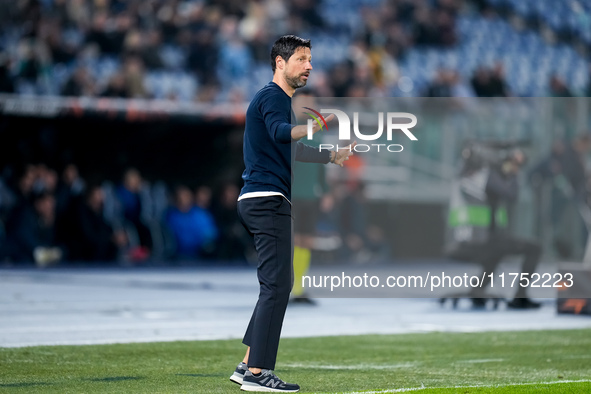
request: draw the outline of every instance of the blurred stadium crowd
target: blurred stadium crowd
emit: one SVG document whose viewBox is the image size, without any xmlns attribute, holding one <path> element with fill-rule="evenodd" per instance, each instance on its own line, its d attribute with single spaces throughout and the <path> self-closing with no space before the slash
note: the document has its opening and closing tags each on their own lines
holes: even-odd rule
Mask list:
<svg viewBox="0 0 591 394">
<path fill-rule="evenodd" d="M 316 71 L 310 83 L 320 96 L 411 96 L 438 95 L 515 96 L 588 95 L 589 71 L 587 61 L 591 40 L 591 3 L 577 0 L 529 1 L 513 0 L 295 0 L 285 2 L 274 0 L 243 1 L 234 0 L 20 0 L 0 2 L 0 91 L 28 94 L 167 99 L 189 101 L 211 101 L 246 100 L 269 79 L 269 46 L 278 35 L 293 32 L 312 38 Z"/>
<path fill-rule="evenodd" d="M 133 265 L 148 263 L 176 262 L 183 264 L 196 261 L 251 262 L 256 261 L 252 241 L 237 217 L 237 200 L 240 188 L 233 182 L 225 182 L 213 187 L 203 185 L 195 187 L 179 183 L 169 187 L 162 181 L 148 182 L 136 168 L 126 169 L 120 181 L 89 182 L 81 176 L 76 165 L 71 163 L 64 166 L 60 172 L 44 164 L 28 164 L 12 177 L 0 177 L 0 264 L 16 264 L 33 262 L 40 268 L 63 262 L 82 263 L 95 262 Z M 368 223 L 363 184 L 359 182 L 337 183 L 332 182 L 323 195 L 319 206 L 307 205 L 301 219 L 308 220 L 325 259 L 331 260 L 339 256 L 356 261 L 367 261 L 370 257 L 387 258 L 388 252 L 380 230 Z M 301 204 L 301 197 L 296 197 L 293 204 Z"/>
<path fill-rule="evenodd" d="M 15 178 L 13 183 L 0 181 L 0 224 L 5 223 L 5 231 L 0 227 L 0 261 L 17 262 L 34 262 L 41 267 L 62 261 L 86 261 L 136 263 L 157 259 L 190 260 L 198 259 L 246 260 L 251 241 L 236 216 L 236 204 L 239 188 L 231 183 L 223 184 L 215 196 L 210 187 L 202 186 L 194 189 L 178 183 L 171 192 L 162 182 L 148 183 L 137 169 L 130 168 L 126 170 L 120 182 L 87 183 L 80 175 L 75 164 L 66 164 L 61 173 L 43 164 L 28 164 Z"/>
<path fill-rule="evenodd" d="M 591 96 L 589 57 L 591 46 L 591 2 L 578 0 L 279 0 L 0 0 L 0 93 L 26 95 L 161 99 L 187 102 L 218 103 L 246 101 L 270 79 L 269 48 L 279 35 L 293 33 L 312 39 L 314 72 L 309 86 L 319 97 L 424 96 L 432 97 Z M 129 168 L 119 181 L 88 183 L 80 175 L 74 162 L 57 170 L 42 164 L 23 163 L 9 179 L 0 175 L 0 232 L 0 260 L 31 261 L 44 265 L 61 260 L 142 261 L 153 258 L 176 258 L 249 259 L 251 242 L 234 213 L 239 187 L 229 182 L 218 190 L 144 182 L 140 171 Z"/>
</svg>

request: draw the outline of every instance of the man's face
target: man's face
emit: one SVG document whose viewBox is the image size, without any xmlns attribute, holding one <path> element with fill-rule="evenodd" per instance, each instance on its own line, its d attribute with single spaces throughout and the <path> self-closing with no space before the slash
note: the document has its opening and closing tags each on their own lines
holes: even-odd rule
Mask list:
<svg viewBox="0 0 591 394">
<path fill-rule="evenodd" d="M 284 77 L 286 81 L 291 87 L 295 89 L 303 87 L 306 85 L 308 78 L 312 69 L 311 60 L 312 58 L 310 48 L 304 47 L 299 47 L 285 64 L 283 71 Z"/>
</svg>

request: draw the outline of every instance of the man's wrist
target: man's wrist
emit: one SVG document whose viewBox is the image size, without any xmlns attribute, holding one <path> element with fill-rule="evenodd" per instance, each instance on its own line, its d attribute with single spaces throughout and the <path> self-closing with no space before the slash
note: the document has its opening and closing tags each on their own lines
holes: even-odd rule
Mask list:
<svg viewBox="0 0 591 394">
<path fill-rule="evenodd" d="M 333 164 L 335 163 L 336 157 L 336 151 L 329 151 L 330 153 L 330 158 L 329 162 Z"/>
</svg>

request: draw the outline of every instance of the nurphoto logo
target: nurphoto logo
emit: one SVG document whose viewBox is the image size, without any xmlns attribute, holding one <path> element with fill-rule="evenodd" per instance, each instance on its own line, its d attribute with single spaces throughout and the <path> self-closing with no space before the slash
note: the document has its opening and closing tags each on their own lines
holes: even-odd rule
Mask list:
<svg viewBox="0 0 591 394">
<path fill-rule="evenodd" d="M 392 141 L 394 132 L 399 131 L 403 132 L 411 141 L 417 141 L 416 136 L 409 130 L 417 125 L 417 118 L 414 114 L 402 112 L 378 112 L 378 131 L 367 134 L 362 133 L 359 128 L 359 112 L 353 112 L 353 132 L 356 138 L 363 141 L 374 141 L 382 137 L 384 130 L 384 123 L 386 123 L 386 137 L 388 141 Z M 305 113 L 311 117 L 307 122 L 307 137 L 309 140 L 313 139 L 313 121 L 317 122 L 321 130 L 325 127 L 328 131 L 328 126 L 323 114 L 334 114 L 338 122 L 339 128 L 338 136 L 340 140 L 347 141 L 351 141 L 351 122 L 349 116 L 343 111 L 336 109 L 321 109 L 320 112 L 308 107 L 303 107 L 311 112 Z M 381 148 L 394 153 L 403 151 L 403 146 L 399 144 L 358 144 L 352 148 L 348 147 L 356 152 L 367 152 L 371 150 L 376 150 L 379 152 Z M 325 149 L 330 150 L 335 149 L 335 145 L 329 144 L 320 144 L 319 150 Z M 343 149 L 337 143 L 336 149 Z M 409 121 L 400 123 L 400 120 L 407 120 Z"/>
</svg>

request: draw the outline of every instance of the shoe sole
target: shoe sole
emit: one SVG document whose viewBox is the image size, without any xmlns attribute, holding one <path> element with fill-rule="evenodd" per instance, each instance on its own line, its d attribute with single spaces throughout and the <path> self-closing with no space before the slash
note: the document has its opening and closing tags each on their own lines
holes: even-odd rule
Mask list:
<svg viewBox="0 0 591 394">
<path fill-rule="evenodd" d="M 234 372 L 229 379 L 234 383 L 241 385 L 243 384 L 243 375 L 240 375 L 235 372 Z"/>
<path fill-rule="evenodd" d="M 299 389 L 293 390 L 287 390 L 268 387 L 255 384 L 250 385 L 246 384 L 242 384 L 241 389 L 242 391 L 257 392 L 275 392 L 294 393 L 299 392 Z"/>
</svg>

